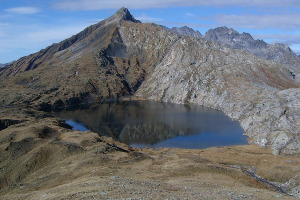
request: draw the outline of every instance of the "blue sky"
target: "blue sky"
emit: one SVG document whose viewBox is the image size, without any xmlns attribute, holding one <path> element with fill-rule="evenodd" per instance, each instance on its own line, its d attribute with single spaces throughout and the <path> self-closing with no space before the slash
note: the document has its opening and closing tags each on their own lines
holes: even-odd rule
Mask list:
<svg viewBox="0 0 300 200">
<path fill-rule="evenodd" d="M 54 43 L 65 39 L 83 30 L 84 28 L 110 16 L 121 7 L 127 7 L 134 17 L 144 22 L 152 22 L 170 27 L 178 27 L 186 25 L 200 31 L 203 35 L 208 29 L 222 26 L 226 26 L 234 29 L 240 32 L 248 32 L 257 39 L 263 39 L 269 43 L 282 42 L 287 44 L 298 54 L 300 54 L 300 0 L 253 0 L 249 1 L 239 0 L 151 0 L 144 1 L 138 0 L 25 0 L 0 0 L 0 63 L 6 63 L 38 51 Z"/>
</svg>

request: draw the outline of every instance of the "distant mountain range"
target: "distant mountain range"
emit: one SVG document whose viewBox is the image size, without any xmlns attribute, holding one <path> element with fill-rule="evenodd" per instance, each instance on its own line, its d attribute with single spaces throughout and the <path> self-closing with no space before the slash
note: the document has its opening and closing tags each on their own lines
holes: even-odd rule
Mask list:
<svg viewBox="0 0 300 200">
<path fill-rule="evenodd" d="M 248 33 L 243 32 L 242 35 L 235 30 L 231 28 L 224 27 L 220 27 L 213 29 L 208 30 L 203 36 L 199 31 L 196 31 L 188 27 L 184 26 L 179 28 L 175 27 L 169 30 L 174 33 L 185 36 L 190 36 L 203 38 L 220 44 L 230 48 L 244 50 L 254 54 L 259 57 L 267 59 L 273 61 L 277 63 L 290 65 L 298 67 L 300 64 L 300 55 L 296 55 L 288 46 L 282 43 L 277 43 L 273 45 L 269 44 L 262 40 L 254 40 L 252 36 Z"/>
<path fill-rule="evenodd" d="M 211 29 L 207 32 L 205 34 L 204 38 L 221 44 L 231 48 L 245 50 L 250 52 L 259 57 L 274 61 L 278 63 L 296 66 L 298 67 L 300 62 L 299 58 L 287 45 L 280 43 L 275 43 L 274 45 L 268 44 L 262 40 L 254 40 L 252 36 L 248 33 L 244 33 L 240 34 L 236 31 L 232 29 L 225 27 L 220 27 L 215 29 Z"/>
<path fill-rule="evenodd" d="M 222 110 L 230 117 L 240 122 L 250 142 L 265 146 L 270 146 L 276 154 L 291 154 L 300 153 L 300 140 L 298 136 L 300 132 L 300 59 L 288 46 L 281 44 L 270 45 L 261 40 L 254 40 L 250 34 L 246 33 L 240 34 L 235 30 L 224 27 L 209 30 L 203 37 L 199 32 L 187 27 L 169 29 L 156 24 L 142 23 L 134 18 L 126 8 L 122 8 L 112 16 L 102 21 L 59 43 L 54 44 L 33 54 L 21 58 L 5 67 L 0 69 L 0 99 L 1 105 L 12 105 L 16 104 L 37 105 L 42 110 L 54 110 L 62 107 L 106 100 L 115 100 L 125 97 L 134 96 L 145 99 L 177 103 L 198 104 Z"/>
</svg>

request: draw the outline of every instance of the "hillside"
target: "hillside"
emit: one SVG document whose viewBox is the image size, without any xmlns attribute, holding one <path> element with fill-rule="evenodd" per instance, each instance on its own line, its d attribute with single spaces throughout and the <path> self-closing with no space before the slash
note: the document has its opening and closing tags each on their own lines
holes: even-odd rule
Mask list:
<svg viewBox="0 0 300 200">
<path fill-rule="evenodd" d="M 208 30 L 205 34 L 204 38 L 211 41 L 217 42 L 227 47 L 231 48 L 244 50 L 254 54 L 254 55 L 280 64 L 289 65 L 290 72 L 299 82 L 299 77 L 300 73 L 299 68 L 300 59 L 288 46 L 282 43 L 269 44 L 262 40 L 256 40 L 248 33 L 244 32 L 241 34 L 234 30 L 230 28 L 224 27 L 220 27 Z"/>
<path fill-rule="evenodd" d="M 40 105 L 42 110 L 58 109 L 65 106 L 98 101 L 117 99 L 121 97 L 135 95 L 140 98 L 179 103 L 193 103 L 223 110 L 227 115 L 240 122 L 251 142 L 273 148 L 274 153 L 293 154 L 300 152 L 299 144 L 300 122 L 299 109 L 300 87 L 298 72 L 299 68 L 294 65 L 283 65 L 279 62 L 269 61 L 242 50 L 230 48 L 203 38 L 186 36 L 171 31 L 161 26 L 153 24 L 141 23 L 132 16 L 127 9 L 122 8 L 114 15 L 61 42 L 50 46 L 34 54 L 24 57 L 0 70 L 0 86 L 1 94 L 0 101 L 2 105 L 24 104 L 29 105 Z"/>
<path fill-rule="evenodd" d="M 95 199 L 150 199 L 159 200 L 163 198 L 176 199 L 256 199 L 271 200 L 275 199 L 288 200 L 296 199 L 299 195 L 299 168 L 300 158 L 293 156 L 274 156 L 269 149 L 251 145 L 212 148 L 206 149 L 135 149 L 89 131 L 81 132 L 72 130 L 61 120 L 46 115 L 42 112 L 16 108 L 0 109 L 2 115 L 16 118 L 20 121 L 6 120 L 6 125 L 12 125 L 2 130 L 4 120 L 0 120 L 0 199 L 15 200 L 65 199 L 69 200 L 80 199 L 90 200 Z"/>
<path fill-rule="evenodd" d="M 191 36 L 196 37 L 203 38 L 209 41 L 216 42 L 226 47 L 243 50 L 253 54 L 258 57 L 272 61 L 281 64 L 285 65 L 289 65 L 289 69 L 292 76 L 299 81 L 300 72 L 299 69 L 300 57 L 295 54 L 286 44 L 281 43 L 269 44 L 262 40 L 256 40 L 248 33 L 243 32 L 241 34 L 235 30 L 226 26 L 213 29 L 209 29 L 203 36 L 199 31 L 196 31 L 188 27 L 184 26 L 179 28 L 175 27 L 167 30 L 171 32 L 184 36 Z"/>
<path fill-rule="evenodd" d="M 116 99 L 121 96 L 131 95 L 136 91 L 147 75 L 151 73 L 159 61 L 164 55 L 164 51 L 169 48 L 172 42 L 179 38 L 178 36 L 170 33 L 156 25 L 152 24 L 143 24 L 133 18 L 127 9 L 120 9 L 115 15 L 99 23 L 87 28 L 78 34 L 57 44 L 54 44 L 34 54 L 22 58 L 7 67 L 1 69 L 0 74 L 1 79 L 0 83 L 3 87 L 14 89 L 14 93 L 2 91 L 7 94 L 1 97 L 1 101 L 5 105 L 30 102 L 34 104 L 45 102 L 56 103 L 57 105 L 72 104 L 68 99 L 76 97 L 75 103 L 96 101 L 104 99 Z M 127 36 L 131 39 L 135 37 L 135 45 L 131 46 L 128 45 Z M 124 36 L 130 30 L 130 35 Z"/>
</svg>

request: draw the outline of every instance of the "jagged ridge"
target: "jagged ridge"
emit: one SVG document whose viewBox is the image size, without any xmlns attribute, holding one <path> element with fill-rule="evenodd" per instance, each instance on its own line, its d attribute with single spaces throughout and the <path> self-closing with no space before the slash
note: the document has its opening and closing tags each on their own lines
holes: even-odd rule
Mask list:
<svg viewBox="0 0 300 200">
<path fill-rule="evenodd" d="M 248 33 L 242 32 L 244 33 L 240 34 L 236 31 L 230 28 L 224 27 L 220 27 L 208 30 L 203 37 L 211 41 L 217 42 L 228 47 L 236 49 L 240 49 L 248 51 L 259 57 L 274 61 L 281 64 L 285 64 L 295 66 L 299 66 L 300 60 L 297 56 L 287 45 L 279 43 L 273 44 L 275 45 L 268 44 L 262 40 L 254 40 L 252 36 Z"/>
<path fill-rule="evenodd" d="M 186 26 L 185 26 L 178 28 L 179 27 L 174 27 L 170 29 L 169 28 L 170 32 L 185 36 L 201 37 L 202 37 L 202 34 L 198 31 L 193 30 L 193 29 Z"/>
</svg>

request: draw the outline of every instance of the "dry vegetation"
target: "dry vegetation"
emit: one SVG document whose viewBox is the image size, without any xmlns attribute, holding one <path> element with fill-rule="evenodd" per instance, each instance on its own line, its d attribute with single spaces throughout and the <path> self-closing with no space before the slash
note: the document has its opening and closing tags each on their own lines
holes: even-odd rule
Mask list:
<svg viewBox="0 0 300 200">
<path fill-rule="evenodd" d="M 27 109 L 10 109 L 1 109 L 1 118 L 0 145 L 1 152 L 0 171 L 0 199 L 137 199 L 294 199 L 292 197 L 283 193 L 292 191 L 290 186 L 285 188 L 280 184 L 294 179 L 295 175 L 299 173 L 300 158 L 288 156 L 274 156 L 269 149 L 253 145 L 212 148 L 200 150 L 176 149 L 134 149 L 105 137 L 100 137 L 96 133 L 73 131 L 60 120 L 38 111 Z"/>
<path fill-rule="evenodd" d="M 270 145 L 275 153 L 299 155 L 300 128 L 299 103 L 300 95 L 299 84 L 287 66 L 282 66 L 258 58 L 249 53 L 222 47 L 218 44 L 200 38 L 184 37 L 171 33 L 160 26 L 153 24 L 134 23 L 124 8 L 110 18 L 90 27 L 66 40 L 48 47 L 34 54 L 24 57 L 0 70 L 0 104 L 8 106 L 22 105 L 22 107 L 0 108 L 0 199 L 185 199 L 293 199 L 292 195 L 299 197 L 299 169 L 300 158 L 296 156 L 274 156 L 270 149 L 252 145 L 194 150 L 172 149 L 134 149 L 91 132 L 72 131 L 64 122 L 32 107 L 48 110 L 87 102 L 115 99 L 134 94 L 140 98 L 179 103 L 195 103 L 222 110 L 229 116 L 239 121 L 254 144 Z"/>
</svg>

